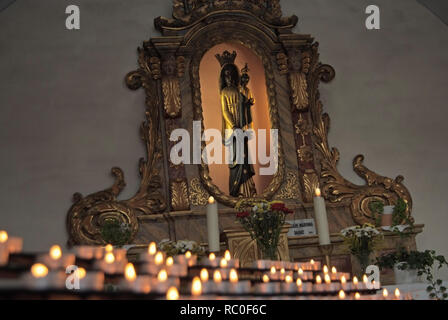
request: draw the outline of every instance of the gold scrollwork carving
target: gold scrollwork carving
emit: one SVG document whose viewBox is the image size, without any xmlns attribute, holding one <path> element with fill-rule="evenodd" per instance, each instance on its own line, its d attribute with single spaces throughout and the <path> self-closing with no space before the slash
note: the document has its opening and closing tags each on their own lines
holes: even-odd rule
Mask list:
<svg viewBox="0 0 448 320">
<path fill-rule="evenodd" d="M 297 16 L 283 17 L 279 0 L 262 1 L 258 0 L 190 0 L 186 1 L 182 0 L 173 0 L 172 18 L 159 17 L 155 19 L 155 28 L 162 32 L 167 32 L 180 31 L 194 27 L 215 13 L 230 12 L 234 11 L 243 12 L 253 17 L 272 28 L 282 29 L 285 28 L 292 28 L 297 24 L 298 20 Z"/>
<path fill-rule="evenodd" d="M 319 188 L 319 180 L 317 174 L 313 172 L 309 173 L 304 173 L 303 178 L 304 190 L 305 192 L 304 197 L 304 201 L 308 203 L 312 202 L 315 192 L 316 188 Z"/>
<path fill-rule="evenodd" d="M 188 210 L 190 207 L 189 203 L 189 199 L 187 183 L 185 180 L 181 179 L 171 182 L 170 186 L 171 196 L 171 206 L 174 211 Z"/>
<path fill-rule="evenodd" d="M 278 69 L 281 75 L 289 73 L 288 72 L 288 58 L 286 54 L 282 52 L 280 53 L 278 53 L 276 57 Z"/>
<path fill-rule="evenodd" d="M 308 99 L 307 84 L 306 75 L 301 72 L 290 72 L 290 83 L 292 91 L 292 104 L 299 110 L 305 110 L 308 106 Z"/>
<path fill-rule="evenodd" d="M 335 148 L 330 148 L 328 142 L 328 133 L 330 126 L 330 120 L 328 114 L 322 112 L 322 104 L 319 98 L 318 86 L 320 81 L 327 82 L 331 81 L 335 75 L 334 69 L 330 66 L 319 63 L 317 51 L 318 43 L 314 43 L 309 52 L 311 58 L 310 65 L 310 78 L 309 85 L 311 112 L 314 125 L 315 146 L 321 155 L 321 166 L 322 190 L 325 197 L 332 202 L 340 203 L 344 202 L 350 205 L 352 216 L 356 223 L 361 224 L 368 222 L 374 224 L 374 217 L 368 206 L 370 201 L 380 199 L 386 204 L 394 205 L 399 197 L 407 201 L 408 206 L 407 211 L 407 216 L 410 217 L 412 208 L 412 199 L 408 190 L 402 183 L 404 177 L 398 176 L 394 179 L 382 176 L 370 170 L 363 165 L 364 156 L 360 155 L 356 156 L 353 161 L 353 168 L 356 173 L 367 182 L 365 185 L 356 185 L 343 178 L 336 168 L 339 160 L 339 151 Z"/>
<path fill-rule="evenodd" d="M 162 80 L 162 88 L 164 99 L 164 109 L 167 116 L 174 118 L 178 116 L 181 110 L 181 103 L 180 90 L 179 81 L 176 77 L 170 76 L 172 77 L 164 77 Z"/>
<path fill-rule="evenodd" d="M 298 156 L 301 162 L 309 162 L 313 161 L 313 152 L 311 147 L 307 145 L 301 145 L 297 151 Z"/>
<path fill-rule="evenodd" d="M 207 204 L 209 196 L 208 192 L 203 188 L 201 183 L 199 179 L 197 178 L 192 178 L 190 182 L 190 190 L 189 197 L 191 205 L 196 206 L 203 206 Z"/>
<path fill-rule="evenodd" d="M 284 182 L 283 186 L 275 197 L 275 198 L 280 199 L 300 199 L 299 180 L 297 172 L 289 171 L 286 174 L 285 184 Z"/>
</svg>

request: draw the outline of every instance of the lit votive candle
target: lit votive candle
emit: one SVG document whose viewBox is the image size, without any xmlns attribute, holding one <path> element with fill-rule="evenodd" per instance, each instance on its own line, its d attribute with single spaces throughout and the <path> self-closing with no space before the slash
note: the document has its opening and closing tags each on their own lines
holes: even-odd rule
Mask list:
<svg viewBox="0 0 448 320">
<path fill-rule="evenodd" d="M 285 281 L 281 283 L 281 289 L 282 293 L 290 294 L 291 293 L 296 293 L 298 290 L 297 284 L 293 282 L 293 279 L 291 275 L 286 275 L 285 277 Z"/>
<path fill-rule="evenodd" d="M 2 230 L 0 232 L 0 266 L 3 266 L 8 264 L 9 256 L 9 250 L 7 246 L 8 239 L 8 235 L 6 231 Z"/>
<path fill-rule="evenodd" d="M 219 265 L 219 261 L 214 253 L 210 253 L 209 257 L 207 258 L 203 258 L 200 263 L 205 266 L 213 267 L 217 267 Z"/>
<path fill-rule="evenodd" d="M 231 294 L 237 294 L 239 295 L 246 294 L 250 293 L 251 290 L 251 286 L 250 281 L 239 281 L 237 272 L 235 269 L 231 269 L 229 275 L 228 289 L 227 292 Z"/>
<path fill-rule="evenodd" d="M 65 283 L 67 275 L 66 275 L 65 271 L 50 271 L 45 265 L 40 263 L 35 263 L 31 268 L 30 273 L 26 273 L 23 277 L 23 281 L 26 287 L 32 290 L 36 290 L 65 289 Z"/>
<path fill-rule="evenodd" d="M 74 250 L 76 257 L 87 260 L 98 259 L 102 259 L 104 254 L 104 250 L 100 247 L 90 246 L 75 246 Z"/>
<path fill-rule="evenodd" d="M 388 298 L 388 291 L 385 287 L 382 292 L 382 294 L 383 300 L 387 300 Z"/>
<path fill-rule="evenodd" d="M 141 253 L 139 259 L 143 262 L 154 263 L 155 257 L 158 252 L 157 251 L 157 246 L 155 242 L 151 242 L 148 246 L 147 250 L 145 252 Z M 162 255 L 163 257 L 163 252 Z"/>
<path fill-rule="evenodd" d="M 254 285 L 254 291 L 256 294 L 265 295 L 272 295 L 276 294 L 280 292 L 280 283 L 276 282 L 270 282 L 269 276 L 265 274 L 262 278 L 263 283 L 258 283 Z"/>
<path fill-rule="evenodd" d="M 352 284 L 347 282 L 346 278 L 343 274 L 343 276 L 341 276 L 340 281 L 342 289 L 342 290 L 347 291 L 351 291 L 352 289 Z"/>
<path fill-rule="evenodd" d="M 322 279 L 320 275 L 317 275 L 315 279 L 315 283 L 313 287 L 314 290 L 312 291 L 319 292 L 324 292 L 325 290 L 325 286 L 322 282 Z"/>
<path fill-rule="evenodd" d="M 313 289 L 313 284 L 310 282 L 302 282 L 301 278 L 296 280 L 297 289 L 299 293 L 311 293 Z"/>
<path fill-rule="evenodd" d="M 332 282 L 331 283 L 331 278 L 329 274 L 325 274 L 324 278 L 325 282 L 325 290 L 329 292 L 338 292 L 341 288 L 341 287 L 340 283 Z"/>
<path fill-rule="evenodd" d="M 191 295 L 195 297 L 197 297 L 201 295 L 202 293 L 202 283 L 199 277 L 197 277 L 197 276 L 193 278 L 191 288 Z"/>
<path fill-rule="evenodd" d="M 270 280 L 280 280 L 281 276 L 280 272 L 277 272 L 276 268 L 273 265 L 270 269 L 270 276 L 269 274 Z"/>
<path fill-rule="evenodd" d="M 75 254 L 63 254 L 61 248 L 57 245 L 53 245 L 50 249 L 48 254 L 40 255 L 37 257 L 37 261 L 42 263 L 46 265 L 50 269 L 64 269 L 70 265 L 74 265 L 75 261 Z"/>
<path fill-rule="evenodd" d="M 226 286 L 223 284 L 222 279 L 222 275 L 220 270 L 215 270 L 213 274 L 213 279 L 215 292 L 218 293 L 222 294 L 226 293 Z"/>
<path fill-rule="evenodd" d="M 360 289 L 359 282 L 356 276 L 354 276 L 352 280 L 352 288 L 350 289 L 355 290 Z"/>
<path fill-rule="evenodd" d="M 168 273 L 167 273 L 166 269 L 161 269 L 159 273 L 158 274 L 156 279 L 152 278 L 152 281 L 151 285 L 152 291 L 159 293 L 165 293 L 171 286 L 178 287 L 180 283 L 180 282 L 179 278 L 173 277 L 168 277 Z"/>
<path fill-rule="evenodd" d="M 93 291 L 98 292 L 103 291 L 104 287 L 104 274 L 103 272 L 91 271 L 87 272 L 85 269 L 80 267 L 75 271 L 78 275 L 79 283 L 79 289 L 82 291 Z"/>
<path fill-rule="evenodd" d="M 95 262 L 95 266 L 107 274 L 112 274 L 123 273 L 125 269 L 126 265 L 125 260 L 120 261 L 116 261 L 115 256 L 113 252 L 106 252 L 103 259 Z"/>
<path fill-rule="evenodd" d="M 394 296 L 393 300 L 402 300 L 401 294 L 399 289 L 397 287 L 394 292 Z"/>
</svg>

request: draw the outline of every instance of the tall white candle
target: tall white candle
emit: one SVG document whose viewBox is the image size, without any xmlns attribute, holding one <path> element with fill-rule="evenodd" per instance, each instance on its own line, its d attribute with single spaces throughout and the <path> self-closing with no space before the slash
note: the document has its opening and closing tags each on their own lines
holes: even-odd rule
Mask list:
<svg viewBox="0 0 448 320">
<path fill-rule="evenodd" d="M 210 197 L 208 201 L 209 202 L 206 208 L 207 222 L 208 244 L 209 248 L 209 252 L 219 252 L 220 250 L 219 234 L 218 215 L 218 206 L 216 202 L 213 197 Z"/>
<path fill-rule="evenodd" d="M 319 245 L 325 245 L 330 244 L 330 237 L 328 223 L 326 208 L 325 201 L 323 197 L 321 197 L 321 193 L 319 188 L 317 188 L 315 193 L 314 202 L 314 209 L 317 226 L 319 239 Z"/>
</svg>

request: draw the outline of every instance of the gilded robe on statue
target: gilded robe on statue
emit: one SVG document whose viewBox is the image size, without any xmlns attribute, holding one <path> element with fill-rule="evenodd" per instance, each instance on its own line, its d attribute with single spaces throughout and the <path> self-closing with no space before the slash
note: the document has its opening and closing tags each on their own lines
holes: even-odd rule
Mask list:
<svg viewBox="0 0 448 320">
<path fill-rule="evenodd" d="M 252 118 L 250 114 L 250 108 L 253 103 L 253 100 L 244 95 L 241 91 L 239 70 L 233 62 L 236 53 L 234 52 L 233 60 L 231 62 L 224 57 L 232 57 L 226 50 L 223 55 L 219 57 L 222 67 L 220 78 L 220 89 L 222 113 L 222 127 L 223 143 L 227 146 L 232 145 L 233 149 L 233 158 L 230 165 L 229 190 L 230 195 L 236 197 L 240 196 L 245 197 L 252 197 L 256 195 L 256 189 L 252 178 L 255 174 L 253 167 L 249 162 L 249 158 L 248 141 L 246 137 L 244 140 L 244 159 L 243 163 L 237 163 L 237 152 L 236 139 L 233 135 L 233 130 L 238 129 L 245 130 L 252 127 Z"/>
</svg>

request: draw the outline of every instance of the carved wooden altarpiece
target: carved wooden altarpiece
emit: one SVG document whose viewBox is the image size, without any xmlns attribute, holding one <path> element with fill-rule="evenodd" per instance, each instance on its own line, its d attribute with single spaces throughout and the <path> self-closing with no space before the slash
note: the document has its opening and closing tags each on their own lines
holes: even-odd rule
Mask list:
<svg viewBox="0 0 448 320">
<path fill-rule="evenodd" d="M 77 192 L 74 196 L 74 203 L 68 212 L 67 223 L 70 244 L 103 244 L 99 230 L 104 221 L 112 219 L 131 224 L 133 243 L 143 244 L 165 238 L 190 239 L 204 242 L 206 238 L 204 207 L 210 194 L 220 202 L 220 228 L 235 228 L 233 207 L 238 199 L 225 194 L 214 184 L 207 165 L 174 165 L 169 160 L 169 151 L 175 143 L 169 140 L 170 133 L 177 128 L 186 128 L 191 132 L 192 120 L 203 120 L 199 65 L 204 54 L 213 46 L 223 43 L 236 43 L 252 50 L 261 60 L 264 66 L 271 127 L 279 130 L 279 156 L 278 169 L 267 188 L 258 195 L 265 199 L 282 199 L 295 210 L 298 217 L 312 217 L 312 199 L 315 188 L 320 186 L 327 203 L 331 233 L 338 233 L 342 227 L 374 221 L 368 203 L 374 199 L 393 205 L 400 196 L 408 202 L 407 216 L 411 216 L 412 200 L 401 175 L 394 179 L 382 176 L 363 166 L 364 156 L 358 154 L 353 161 L 354 171 L 365 180 L 366 185 L 356 185 L 345 179 L 337 169 L 339 151 L 329 146 L 327 138 L 330 126 L 329 115 L 323 111 L 318 89 L 320 82 L 329 83 L 335 76 L 334 68 L 319 61 L 318 44 L 310 35 L 293 33 L 298 20 L 297 16 L 283 16 L 278 0 L 173 0 L 173 18 L 157 17 L 154 26 L 163 35 L 144 42 L 138 50 L 138 69 L 127 74 L 125 80 L 128 87 L 133 90 L 142 88 L 146 94 L 145 119 L 141 126 L 141 136 L 146 146 L 146 156 L 139 161 L 141 181 L 138 193 L 129 200 L 116 200 L 125 185 L 123 171 L 118 167 L 111 169 L 116 181 L 111 188 L 84 197 Z"/>
</svg>

